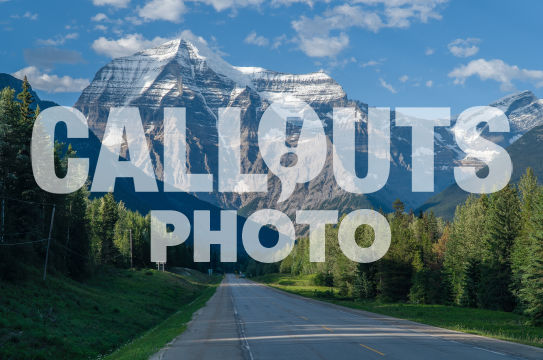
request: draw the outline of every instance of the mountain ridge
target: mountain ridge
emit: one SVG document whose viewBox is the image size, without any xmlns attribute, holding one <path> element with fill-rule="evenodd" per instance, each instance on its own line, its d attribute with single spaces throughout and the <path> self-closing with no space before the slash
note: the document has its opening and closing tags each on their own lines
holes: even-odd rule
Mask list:
<svg viewBox="0 0 543 360">
<path fill-rule="evenodd" d="M 539 125 L 529 131 L 512 144 L 506 149 L 510 155 L 513 166 L 513 171 L 510 182 L 516 184 L 524 173 L 528 167 L 532 168 L 540 183 L 543 181 L 543 155 L 540 150 L 543 146 L 543 125 Z M 437 216 L 452 220 L 456 207 L 465 201 L 470 194 L 464 191 L 457 184 L 452 184 L 444 190 L 427 200 L 417 211 L 433 212 Z"/>
<path fill-rule="evenodd" d="M 298 185 L 292 197 L 283 203 L 276 202 L 281 187 L 280 180 L 271 175 L 266 195 L 254 194 L 196 193 L 197 197 L 220 207 L 232 209 L 249 208 L 276 208 L 286 211 L 303 208 L 322 208 L 330 204 L 339 205 L 339 212 L 353 209 L 342 204 L 364 204 L 369 207 L 390 210 L 392 202 L 397 198 L 404 200 L 408 208 L 417 208 L 433 195 L 444 189 L 454 181 L 451 170 L 463 160 L 464 154 L 457 148 L 451 128 L 437 128 L 435 135 L 435 193 L 411 193 L 411 129 L 394 126 L 395 120 L 392 114 L 390 179 L 383 189 L 373 194 L 358 195 L 346 193 L 336 185 L 331 166 L 332 112 L 334 107 L 354 107 L 356 111 L 356 136 L 362 143 L 357 145 L 357 175 L 364 176 L 366 172 L 367 146 L 365 140 L 368 105 L 360 101 L 349 99 L 342 87 L 330 76 L 322 72 L 299 74 L 282 73 L 258 67 L 238 67 L 230 65 L 201 42 L 197 46 L 185 39 L 177 39 L 126 57 L 115 59 L 100 69 L 91 84 L 82 93 L 75 106 L 87 116 L 89 124 L 98 137 L 102 136 L 110 106 L 138 106 L 148 136 L 157 178 L 161 180 L 163 157 L 160 150 L 163 143 L 162 107 L 187 107 L 187 165 L 189 172 L 217 174 L 217 133 L 216 124 L 219 107 L 237 106 L 241 108 L 241 139 L 242 171 L 249 173 L 268 173 L 267 168 L 259 153 L 256 136 L 259 119 L 269 104 L 279 97 L 291 97 L 305 101 L 316 111 L 324 126 L 328 141 L 327 163 L 320 175 L 309 183 Z M 494 105 L 503 107 L 513 120 L 511 134 L 497 134 L 496 143 L 510 145 L 529 129 L 543 122 L 543 104 L 530 92 L 522 92 L 499 99 Z M 214 179 L 214 190 L 218 186 Z"/>
<path fill-rule="evenodd" d="M 0 90 L 6 87 L 10 87 L 10 88 L 14 89 L 16 94 L 20 93 L 22 91 L 22 87 L 23 81 L 9 74 L 5 73 L 0 73 Z M 54 106 L 58 106 L 58 104 L 52 101 L 45 100 L 41 100 L 37 94 L 32 88 L 31 83 L 29 90 L 32 96 L 35 101 L 31 106 L 34 110 L 36 107 L 36 105 L 39 105 L 41 110 Z"/>
</svg>

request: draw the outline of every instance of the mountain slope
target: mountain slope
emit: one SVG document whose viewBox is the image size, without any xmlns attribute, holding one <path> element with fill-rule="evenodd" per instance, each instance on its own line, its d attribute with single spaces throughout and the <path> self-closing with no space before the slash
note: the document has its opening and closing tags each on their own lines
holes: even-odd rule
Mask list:
<svg viewBox="0 0 543 360">
<path fill-rule="evenodd" d="M 0 90 L 6 87 L 9 87 L 15 90 L 15 94 L 22 92 L 22 87 L 23 81 L 14 77 L 11 75 L 4 73 L 0 73 Z M 54 106 L 59 105 L 51 101 L 41 100 L 37 94 L 30 87 L 30 92 L 36 102 L 32 105 L 34 109 L 36 105 L 39 105 L 41 110 Z"/>
<path fill-rule="evenodd" d="M 517 183 L 528 167 L 532 168 L 540 181 L 543 181 L 543 154 L 541 150 L 543 147 L 543 126 L 537 126 L 529 131 L 507 148 L 513 164 L 513 171 L 510 182 Z M 461 189 L 454 183 L 442 192 L 431 198 L 419 209 L 423 211 L 433 211 L 435 215 L 443 217 L 447 219 L 452 219 L 457 205 L 465 201 L 469 194 Z"/>
<path fill-rule="evenodd" d="M 210 53 L 204 45 L 197 48 L 189 41 L 178 39 L 155 48 L 143 51 L 132 56 L 116 59 L 100 70 L 89 87 L 84 90 L 76 105 L 88 118 L 89 124 L 98 137 L 102 137 L 110 106 L 138 106 L 150 141 L 157 177 L 162 180 L 163 155 L 160 150 L 163 143 L 163 107 L 187 107 L 187 165 L 190 172 L 217 174 L 217 113 L 219 107 L 237 106 L 242 108 L 242 171 L 253 173 L 266 173 L 267 169 L 258 152 L 256 134 L 260 117 L 270 103 L 277 95 L 287 95 L 309 102 L 325 123 L 326 132 L 331 132 L 331 114 L 333 107 L 350 105 L 357 106 L 354 102 L 350 102 L 341 88 L 332 78 L 321 72 L 302 75 L 283 74 L 256 68 L 240 68 L 229 65 L 216 56 L 204 55 Z M 246 194 L 197 193 L 199 198 L 224 208 L 240 208 L 250 203 L 263 207 L 278 207 L 282 209 L 300 208 L 304 204 L 310 208 L 318 207 L 320 202 L 351 195 L 343 192 L 335 185 L 331 171 L 323 173 L 309 185 L 300 185 L 293 197 L 283 204 L 275 204 L 281 188 L 279 179 L 271 178 L 268 195 Z M 326 193 L 321 192 L 321 188 L 331 189 Z M 367 201 L 368 206 L 380 206 Z M 364 116 L 359 112 L 360 119 Z"/>
<path fill-rule="evenodd" d="M 130 56 L 115 59 L 98 71 L 92 83 L 83 92 L 75 105 L 88 117 L 89 124 L 98 138 L 102 137 L 110 107 L 115 106 L 135 106 L 139 108 L 148 139 L 157 178 L 162 180 L 164 155 L 163 150 L 163 107 L 185 107 L 187 111 L 187 162 L 188 172 L 218 174 L 217 124 L 218 108 L 233 106 L 241 107 L 241 170 L 247 173 L 269 173 L 258 149 L 256 136 L 260 118 L 271 103 L 280 98 L 293 98 L 305 101 L 314 109 L 323 123 L 328 140 L 327 161 L 324 168 L 317 177 L 307 184 L 299 184 L 290 198 L 281 203 L 276 202 L 282 189 L 278 177 L 270 176 L 267 194 L 250 193 L 240 194 L 215 192 L 193 194 L 198 198 L 222 208 L 252 210 L 263 208 L 275 208 L 291 213 L 296 209 L 315 209 L 334 208 L 344 212 L 361 206 L 390 210 L 393 201 L 400 197 L 409 209 L 418 207 L 434 194 L 440 192 L 453 182 L 453 167 L 466 156 L 456 146 L 451 128 L 437 128 L 435 136 L 435 193 L 412 193 L 411 188 L 411 128 L 396 127 L 393 113 L 391 132 L 391 167 L 388 182 L 383 189 L 373 194 L 357 195 L 345 192 L 336 184 L 332 169 L 332 112 L 335 107 L 355 107 L 357 122 L 356 173 L 364 177 L 367 171 L 367 135 L 366 125 L 368 106 L 362 102 L 349 99 L 341 86 L 328 75 L 322 72 L 296 75 L 276 72 L 256 67 L 238 67 L 228 64 L 198 39 L 177 39 Z M 532 127 L 542 123 L 543 105 L 529 92 L 524 92 L 501 99 L 493 105 L 503 108 L 512 120 L 512 132 L 494 140 L 509 145 Z M 216 175 L 213 189 L 218 188 Z"/>
</svg>

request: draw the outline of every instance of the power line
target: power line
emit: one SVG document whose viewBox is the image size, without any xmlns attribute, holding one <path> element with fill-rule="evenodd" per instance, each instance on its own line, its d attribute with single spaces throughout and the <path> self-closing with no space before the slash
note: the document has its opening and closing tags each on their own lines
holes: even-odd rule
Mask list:
<svg viewBox="0 0 543 360">
<path fill-rule="evenodd" d="M 12 233 L 6 233 L 2 235 L 9 237 L 10 236 L 26 235 L 27 234 L 38 233 L 42 231 L 38 229 L 35 230 L 22 232 Z"/>
<path fill-rule="evenodd" d="M 31 241 L 22 242 L 14 243 L 0 243 L 0 246 L 10 246 L 25 245 L 30 244 L 47 241 L 48 239 L 46 238 L 44 239 L 37 240 Z"/>
<path fill-rule="evenodd" d="M 41 202 L 26 200 L 19 199 L 5 196 L 0 196 L 0 199 L 3 199 L 17 202 L 21 203 L 25 203 L 31 205 L 41 205 L 53 206 L 57 205 L 53 203 Z"/>
<path fill-rule="evenodd" d="M 53 245 L 56 245 L 60 247 L 64 250 L 81 257 L 82 258 L 89 260 L 92 260 L 87 256 L 82 255 L 75 251 L 67 247 L 56 241 L 52 242 Z"/>
</svg>

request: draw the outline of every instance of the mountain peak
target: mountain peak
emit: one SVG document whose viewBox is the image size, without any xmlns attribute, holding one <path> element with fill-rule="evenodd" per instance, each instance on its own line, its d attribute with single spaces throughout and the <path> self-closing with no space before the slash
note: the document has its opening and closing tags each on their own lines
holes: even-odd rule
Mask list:
<svg viewBox="0 0 543 360">
<path fill-rule="evenodd" d="M 206 58 L 200 54 L 199 48 L 189 41 L 182 38 L 179 38 L 171 40 L 154 47 L 143 50 L 125 58 L 146 57 L 153 59 L 155 61 L 172 60 L 176 57 L 181 57 L 193 59 L 205 60 Z"/>
<path fill-rule="evenodd" d="M 543 101 L 537 98 L 533 92 L 527 90 L 508 95 L 494 102 L 490 106 L 496 107 L 502 110 L 509 118 L 511 126 L 511 132 L 518 135 L 512 137 L 510 143 L 514 142 L 522 134 L 540 124 L 543 117 Z"/>
<path fill-rule="evenodd" d="M 492 106 L 497 107 L 507 113 L 515 110 L 520 107 L 526 106 L 539 100 L 532 92 L 528 90 L 523 91 L 507 95 L 489 105 Z"/>
<path fill-rule="evenodd" d="M 231 98 L 233 90 L 251 88 L 267 101 L 272 102 L 289 96 L 310 103 L 321 103 L 333 101 L 346 101 L 347 97 L 341 86 L 327 74 L 322 71 L 304 74 L 292 74 L 273 71 L 260 67 L 236 67 L 223 60 L 221 52 L 211 48 L 205 40 L 190 34 L 183 33 L 180 37 L 165 42 L 152 48 L 144 50 L 130 56 L 114 59 L 97 73 L 91 85 L 83 91 L 77 105 L 99 102 L 106 106 L 115 106 L 131 104 L 144 104 L 150 107 L 159 107 L 163 105 L 165 97 L 169 97 L 168 103 L 175 102 L 174 98 L 179 97 L 186 91 L 202 94 L 208 104 L 225 104 L 226 99 Z"/>
</svg>

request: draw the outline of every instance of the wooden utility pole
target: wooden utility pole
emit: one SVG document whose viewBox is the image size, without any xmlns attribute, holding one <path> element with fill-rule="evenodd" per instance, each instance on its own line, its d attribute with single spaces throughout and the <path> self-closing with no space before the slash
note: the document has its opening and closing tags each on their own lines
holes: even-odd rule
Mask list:
<svg viewBox="0 0 543 360">
<path fill-rule="evenodd" d="M 53 225 L 54 221 L 54 217 L 55 213 L 56 205 L 53 205 L 51 219 L 49 233 L 47 245 L 46 256 L 45 260 L 44 271 L 43 279 L 45 282 L 47 273 L 48 258 L 50 245 L 52 234 Z"/>
<path fill-rule="evenodd" d="M 71 219 L 72 205 L 70 204 L 68 221 L 67 232 L 66 248 L 69 248 L 70 236 Z M 64 258 L 66 262 L 67 253 L 65 252 Z"/>
<path fill-rule="evenodd" d="M 131 266 L 131 270 L 133 267 L 133 244 L 132 235 L 132 231 L 131 229 L 129 230 L 130 234 L 130 254 Z"/>
<path fill-rule="evenodd" d="M 4 242 L 5 224 L 5 199 L 2 199 L 1 219 L 1 242 Z"/>
</svg>

